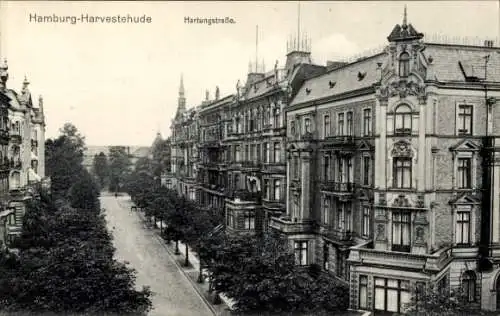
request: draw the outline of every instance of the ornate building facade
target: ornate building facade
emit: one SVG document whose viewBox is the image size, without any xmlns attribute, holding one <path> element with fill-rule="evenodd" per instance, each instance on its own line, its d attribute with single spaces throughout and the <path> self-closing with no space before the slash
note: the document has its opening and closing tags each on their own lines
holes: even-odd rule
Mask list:
<svg viewBox="0 0 500 316">
<path fill-rule="evenodd" d="M 44 181 L 45 177 L 45 119 L 43 109 L 43 100 L 40 95 L 37 106 L 33 103 L 27 78 L 25 79 L 20 93 L 7 88 L 8 74 L 8 67 L 6 61 L 0 66 L 0 134 L 0 160 L 1 164 L 0 177 L 0 197 L 1 201 L 0 222 L 0 240 L 5 243 L 9 243 L 13 237 L 21 232 L 22 220 L 25 210 L 25 203 L 33 197 L 34 193 L 33 188 L 49 181 Z"/>
<path fill-rule="evenodd" d="M 350 285 L 350 308 L 388 312 L 403 312 L 413 290 L 424 283 L 434 283 L 445 292 L 461 286 L 472 305 L 482 309 L 500 310 L 500 114 L 497 108 L 500 96 L 500 55 L 491 42 L 476 46 L 429 43 L 407 20 L 405 9 L 403 23 L 396 25 L 388 37 L 388 45 L 379 53 L 348 64 L 338 63 L 325 67 L 312 64 L 308 46 L 290 45 L 285 67 L 266 73 L 250 68 L 246 83 L 236 88 L 236 94 L 204 103 L 198 112 L 185 112 L 180 93 L 178 118 L 173 125 L 173 137 L 180 135 L 180 126 L 194 126 L 199 119 L 201 162 L 198 199 L 204 206 L 224 208 L 227 231 L 235 233 L 251 233 L 268 230 L 286 237 L 299 265 L 316 264 Z M 188 164 L 189 150 L 179 151 L 180 141 L 172 140 L 172 154 Z M 183 148 L 190 148 L 186 137 Z"/>
<path fill-rule="evenodd" d="M 182 75 L 181 77 L 179 92 L 177 113 L 171 124 L 171 165 L 170 176 L 167 176 L 166 182 L 181 194 L 192 200 L 196 200 L 197 183 L 196 183 L 198 160 L 198 142 L 199 138 L 198 131 L 198 108 L 186 109 L 186 101 Z"/>
<path fill-rule="evenodd" d="M 500 310 L 499 255 L 497 244 L 500 240 L 499 158 L 500 112 L 493 110 L 500 95 L 500 54 L 490 43 L 482 47 L 425 43 L 422 34 L 406 21 L 406 11 L 403 23 L 395 26 L 388 38 L 389 44 L 383 52 L 343 66 L 306 81 L 302 86 L 286 111 L 288 143 L 287 182 L 288 202 L 286 216 L 272 219 L 271 226 L 288 236 L 298 264 L 319 264 L 350 284 L 350 306 L 354 309 L 401 312 L 411 296 L 412 289 L 424 283 L 434 283 L 446 291 L 462 286 L 471 304 L 484 309 Z"/>
</svg>

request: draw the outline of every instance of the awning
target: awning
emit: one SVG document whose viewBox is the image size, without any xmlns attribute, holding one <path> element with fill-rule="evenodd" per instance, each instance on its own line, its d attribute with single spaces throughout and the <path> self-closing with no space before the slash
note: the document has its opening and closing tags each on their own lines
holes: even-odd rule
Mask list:
<svg viewBox="0 0 500 316">
<path fill-rule="evenodd" d="M 29 168 L 28 171 L 28 181 L 41 181 L 41 177 L 38 175 L 36 173 L 32 168 Z"/>
</svg>

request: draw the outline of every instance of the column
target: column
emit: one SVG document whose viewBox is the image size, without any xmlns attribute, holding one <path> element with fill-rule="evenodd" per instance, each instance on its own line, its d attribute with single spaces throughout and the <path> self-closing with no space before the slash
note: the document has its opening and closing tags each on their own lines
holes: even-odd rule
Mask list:
<svg viewBox="0 0 500 316">
<path fill-rule="evenodd" d="M 289 151 L 287 155 L 286 168 L 286 187 L 287 195 L 286 193 L 287 198 L 285 199 L 286 203 L 286 215 L 291 217 L 292 216 L 291 211 L 293 201 L 292 200 L 293 196 L 290 192 L 290 186 L 292 173 L 291 175 L 292 154 Z"/>
<path fill-rule="evenodd" d="M 375 113 L 376 117 L 375 132 L 377 136 L 375 140 L 375 186 L 382 190 L 386 189 L 386 185 L 387 181 L 386 176 L 387 160 L 386 153 L 387 149 L 386 132 L 386 120 L 387 104 L 387 100 L 378 100 L 377 98 L 376 102 Z"/>
<path fill-rule="evenodd" d="M 500 188 L 500 152 L 492 152 L 491 170 L 492 174 L 491 179 L 491 193 L 489 198 L 491 199 L 491 205 L 492 229 L 492 242 L 496 243 L 500 242 L 500 196 L 499 192 Z M 494 148 L 500 145 L 500 139 L 497 138 L 492 140 L 492 147 Z"/>
<path fill-rule="evenodd" d="M 310 219 L 310 171 L 311 151 L 305 151 L 301 153 L 301 166 L 302 164 L 301 172 L 301 210 L 300 215 L 301 213 L 300 219 Z"/>
<path fill-rule="evenodd" d="M 426 104 L 422 102 L 419 106 L 419 125 L 418 134 L 419 132 L 417 154 L 418 152 L 417 161 L 417 181 L 416 185 L 417 191 L 424 191 L 426 182 L 425 174 L 426 166 L 426 152 L 427 154 L 425 138 L 426 128 Z"/>
</svg>

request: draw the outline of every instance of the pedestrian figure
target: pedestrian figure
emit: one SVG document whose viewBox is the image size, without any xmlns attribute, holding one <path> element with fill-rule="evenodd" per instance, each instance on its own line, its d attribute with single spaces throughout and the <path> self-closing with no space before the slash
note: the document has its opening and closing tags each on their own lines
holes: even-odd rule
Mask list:
<svg viewBox="0 0 500 316">
<path fill-rule="evenodd" d="M 115 198 L 117 198 L 117 193 L 115 193 Z"/>
</svg>

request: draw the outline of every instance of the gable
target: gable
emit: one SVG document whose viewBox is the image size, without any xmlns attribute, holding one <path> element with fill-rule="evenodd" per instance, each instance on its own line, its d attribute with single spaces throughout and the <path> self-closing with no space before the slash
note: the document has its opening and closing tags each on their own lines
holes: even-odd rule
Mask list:
<svg viewBox="0 0 500 316">
<path fill-rule="evenodd" d="M 373 146 L 369 143 L 364 140 L 362 140 L 358 146 L 358 150 L 363 151 L 369 151 L 373 150 Z"/>
<path fill-rule="evenodd" d="M 454 146 L 450 147 L 450 150 L 453 151 L 478 151 L 480 150 L 480 146 L 469 140 L 463 140 Z"/>
<path fill-rule="evenodd" d="M 481 202 L 480 198 L 468 192 L 465 192 L 450 200 L 450 204 L 457 205 L 462 204 L 469 205 L 474 204 L 478 204 Z"/>
</svg>

